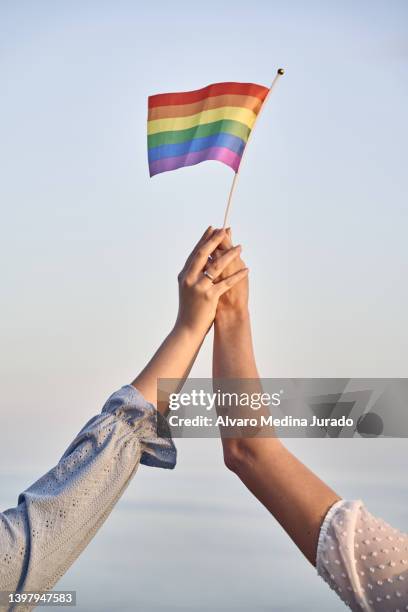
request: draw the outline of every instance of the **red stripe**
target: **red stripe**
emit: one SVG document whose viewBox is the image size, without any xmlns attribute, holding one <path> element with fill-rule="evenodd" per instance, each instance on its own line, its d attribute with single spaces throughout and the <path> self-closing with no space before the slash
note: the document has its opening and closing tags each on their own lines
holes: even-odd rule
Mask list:
<svg viewBox="0 0 408 612">
<path fill-rule="evenodd" d="M 268 93 L 269 89 L 260 85 L 249 83 L 226 82 L 213 84 L 201 89 L 188 92 L 184 92 L 160 94 L 149 96 L 148 101 L 148 107 L 151 108 L 168 105 L 189 104 L 200 101 L 208 97 L 215 96 L 232 94 L 241 95 L 248 95 L 256 97 L 263 101 Z"/>
</svg>

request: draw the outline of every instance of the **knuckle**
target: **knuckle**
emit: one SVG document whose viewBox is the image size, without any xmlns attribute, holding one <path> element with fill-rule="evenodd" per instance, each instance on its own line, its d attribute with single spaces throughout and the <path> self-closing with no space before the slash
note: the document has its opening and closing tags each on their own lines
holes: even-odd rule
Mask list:
<svg viewBox="0 0 408 612">
<path fill-rule="evenodd" d="M 183 280 L 183 284 L 186 288 L 190 288 L 194 286 L 194 283 L 192 277 L 188 275 L 186 275 Z"/>
</svg>

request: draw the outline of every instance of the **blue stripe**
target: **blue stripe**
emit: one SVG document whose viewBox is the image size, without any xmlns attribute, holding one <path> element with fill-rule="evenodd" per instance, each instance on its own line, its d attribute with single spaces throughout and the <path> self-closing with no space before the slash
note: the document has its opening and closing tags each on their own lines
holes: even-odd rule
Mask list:
<svg viewBox="0 0 408 612">
<path fill-rule="evenodd" d="M 231 134 L 221 132 L 207 137 L 193 139 L 185 142 L 174 144 L 162 145 L 148 149 L 148 156 L 149 162 L 184 155 L 191 152 L 195 152 L 212 147 L 224 147 L 229 149 L 235 153 L 241 155 L 245 146 L 245 142 L 240 138 Z"/>
</svg>

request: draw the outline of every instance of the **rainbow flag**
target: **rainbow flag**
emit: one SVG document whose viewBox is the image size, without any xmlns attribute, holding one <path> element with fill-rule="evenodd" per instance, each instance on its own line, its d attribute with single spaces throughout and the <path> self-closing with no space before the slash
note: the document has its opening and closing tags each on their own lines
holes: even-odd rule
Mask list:
<svg viewBox="0 0 408 612">
<path fill-rule="evenodd" d="M 217 160 L 229 166 L 237 173 L 246 143 L 257 116 L 269 91 L 267 87 L 250 83 L 225 82 L 213 84 L 195 91 L 152 95 L 148 99 L 148 156 L 150 176 L 182 167 L 197 164 L 206 160 Z"/>
</svg>

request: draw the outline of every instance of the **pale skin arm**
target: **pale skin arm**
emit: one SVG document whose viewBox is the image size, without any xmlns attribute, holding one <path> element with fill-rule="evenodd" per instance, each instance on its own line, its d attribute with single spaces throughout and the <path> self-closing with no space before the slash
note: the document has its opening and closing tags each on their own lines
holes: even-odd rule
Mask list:
<svg viewBox="0 0 408 612">
<path fill-rule="evenodd" d="M 203 274 L 204 269 L 210 270 L 208 263 L 208 258 L 225 238 L 225 230 L 214 230 L 209 227 L 194 248 L 178 277 L 179 287 L 179 309 L 176 321 L 171 331 L 147 365 L 135 379 L 132 384 L 143 394 L 147 401 L 157 404 L 157 379 L 178 379 L 178 388 L 181 387 L 191 368 L 201 345 L 214 320 L 218 299 L 233 286 L 247 275 L 247 271 L 240 269 L 235 271 L 230 275 L 225 274 L 215 285 Z M 224 252 L 217 269 L 212 269 L 212 274 L 216 279 L 224 270 L 239 254 L 239 249 L 230 248 Z M 160 403 L 157 408 L 162 412 L 166 412 L 167 406 Z M 168 392 L 173 392 L 178 389 L 172 389 Z"/>
<path fill-rule="evenodd" d="M 222 439 L 224 458 L 227 467 L 232 470 L 263 505 L 271 512 L 309 561 L 315 566 L 318 539 L 321 525 L 329 508 L 341 498 L 295 457 L 277 437 Z M 248 308 L 248 278 L 235 285 L 234 289 L 220 299 L 216 312 L 213 354 L 213 378 L 258 378 L 252 341 L 250 319 Z M 242 260 L 238 257 L 225 268 L 223 274 L 231 274 L 244 267 Z M 221 255 L 223 249 L 231 249 L 230 235 L 228 235 L 217 254 Z"/>
</svg>

